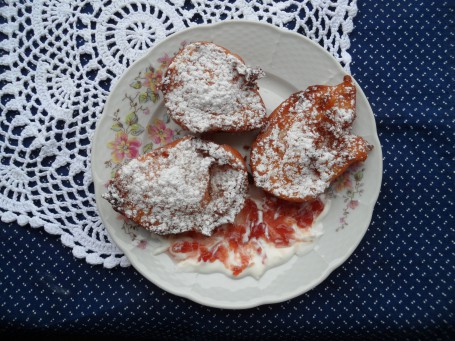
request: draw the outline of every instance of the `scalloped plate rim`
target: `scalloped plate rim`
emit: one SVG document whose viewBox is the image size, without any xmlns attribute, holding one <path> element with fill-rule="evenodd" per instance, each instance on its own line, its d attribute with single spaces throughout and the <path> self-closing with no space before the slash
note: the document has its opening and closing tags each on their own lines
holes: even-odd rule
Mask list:
<svg viewBox="0 0 455 341">
<path fill-rule="evenodd" d="M 351 256 L 362 240 L 371 222 L 375 204 L 379 196 L 382 180 L 383 167 L 382 160 L 382 152 L 380 142 L 377 133 L 373 112 L 369 103 L 363 91 L 353 77 L 355 83 L 360 96 L 365 98 L 369 116 L 374 128 L 374 132 L 373 137 L 375 146 L 380 146 L 376 149 L 379 154 L 380 163 L 376 165 L 378 168 L 380 176 L 374 189 L 375 196 L 369 196 L 368 213 L 368 219 L 364 220 L 365 227 L 356 242 L 352 244 L 349 250 L 345 255 L 327 264 L 327 267 L 319 276 L 310 283 L 303 287 L 297 287 L 294 291 L 285 293 L 285 295 L 258 297 L 241 303 L 235 302 L 233 305 L 229 300 L 217 301 L 198 295 L 194 295 L 192 290 L 187 292 L 178 290 L 168 286 L 165 283 L 150 276 L 150 273 L 141 268 L 140 264 L 131 261 L 132 256 L 127 248 L 123 248 L 109 230 L 109 226 L 100 214 L 102 221 L 112 239 L 124 253 L 126 257 L 130 260 L 132 266 L 147 279 L 160 288 L 172 294 L 189 299 L 197 303 L 210 307 L 226 309 L 247 309 L 266 304 L 273 304 L 282 302 L 299 296 L 312 289 L 324 281 L 334 270 L 340 266 Z M 107 118 L 107 110 L 112 99 L 112 94 L 131 68 L 146 61 L 151 51 L 165 44 L 168 40 L 177 38 L 181 35 L 186 34 L 190 31 L 212 29 L 226 25 L 244 24 L 262 26 L 276 30 L 280 34 L 292 36 L 298 40 L 305 41 L 325 54 L 336 63 L 340 72 L 345 73 L 338 61 L 327 51 L 317 43 L 295 32 L 286 30 L 267 23 L 248 20 L 225 20 L 225 21 L 209 24 L 204 24 L 188 28 L 179 32 L 174 33 L 159 42 L 148 50 L 144 52 L 143 56 L 130 65 L 112 86 L 102 114 L 98 120 L 92 142 L 92 150 L 96 150 L 98 143 L 96 137 L 99 127 Z M 99 191 L 97 191 L 95 185 L 95 196 L 97 207 L 101 198 Z M 93 180 L 97 176 L 91 159 L 92 172 Z M 323 259 L 314 248 L 311 252 L 315 252 Z"/>
</svg>

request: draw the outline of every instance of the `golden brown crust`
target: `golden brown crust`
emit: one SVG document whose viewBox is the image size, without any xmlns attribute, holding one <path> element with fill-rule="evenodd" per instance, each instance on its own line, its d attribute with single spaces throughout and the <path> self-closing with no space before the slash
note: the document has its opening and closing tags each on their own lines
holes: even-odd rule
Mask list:
<svg viewBox="0 0 455 341">
<path fill-rule="evenodd" d="M 353 163 L 365 160 L 371 147 L 363 138 L 349 133 L 350 127 L 355 117 L 355 87 L 350 76 L 345 76 L 343 83 L 336 86 L 319 85 L 311 86 L 304 91 L 298 92 L 292 95 L 275 109 L 268 119 L 266 127 L 258 136 L 252 145 L 251 152 L 250 164 L 256 184 L 267 192 L 284 200 L 298 202 L 304 202 L 313 199 L 322 193 L 332 181 L 341 175 Z"/>
<path fill-rule="evenodd" d="M 192 137 L 187 136 L 143 155 L 120 168 L 108 186 L 108 192 L 102 196 L 110 202 L 114 209 L 137 224 L 159 234 L 169 234 L 195 230 L 207 235 L 211 234 L 212 230 L 225 223 L 232 222 L 243 206 L 247 187 L 247 170 L 245 162 L 239 152 L 227 145 L 219 145 Z"/>
<path fill-rule="evenodd" d="M 223 131 L 228 132 L 243 132 L 261 128 L 265 122 L 265 105 L 259 93 L 256 81 L 264 73 L 260 70 L 248 68 L 240 56 L 221 46 L 208 42 L 197 42 L 188 45 L 179 51 L 174 57 L 165 73 L 161 87 L 168 112 L 175 122 L 184 129 L 195 133 Z M 196 54 L 205 57 L 191 59 Z"/>
</svg>

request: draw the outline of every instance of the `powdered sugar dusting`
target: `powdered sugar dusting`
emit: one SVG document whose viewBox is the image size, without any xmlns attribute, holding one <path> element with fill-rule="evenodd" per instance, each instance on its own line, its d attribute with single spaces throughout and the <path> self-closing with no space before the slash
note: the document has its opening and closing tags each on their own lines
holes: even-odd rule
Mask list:
<svg viewBox="0 0 455 341">
<path fill-rule="evenodd" d="M 370 147 L 362 138 L 350 134 L 350 127 L 355 117 L 355 89 L 350 78 L 345 78 L 345 82 L 337 86 L 314 86 L 292 96 L 278 107 L 271 117 L 268 127 L 257 139 L 251 153 L 251 164 L 256 185 L 279 197 L 291 200 L 304 201 L 316 197 L 327 189 L 333 179 L 351 163 L 365 158 Z"/>
<path fill-rule="evenodd" d="M 114 207 L 118 211 L 145 228 L 159 234 L 169 234 L 195 230 L 209 236 L 215 228 L 223 224 L 232 222 L 243 205 L 247 188 L 247 174 L 244 162 L 219 145 L 191 137 L 180 139 L 173 147 L 158 149 L 137 159 L 132 160 L 121 168 L 108 186 L 108 193 L 103 195 Z"/>
<path fill-rule="evenodd" d="M 212 131 L 245 131 L 260 128 L 264 125 L 264 120 L 266 113 L 265 106 L 258 92 L 256 80 L 265 75 L 261 69 L 247 67 L 241 59 L 219 46 L 208 42 L 197 42 L 185 46 L 174 58 L 167 71 L 161 87 L 169 114 L 174 120 L 185 128 L 196 133 Z"/>
</svg>

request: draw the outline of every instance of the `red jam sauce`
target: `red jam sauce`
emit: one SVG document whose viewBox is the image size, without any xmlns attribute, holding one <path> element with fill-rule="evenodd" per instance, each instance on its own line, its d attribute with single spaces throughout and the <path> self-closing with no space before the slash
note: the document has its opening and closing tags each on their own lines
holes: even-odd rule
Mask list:
<svg viewBox="0 0 455 341">
<path fill-rule="evenodd" d="M 300 241 L 298 236 L 297 229 L 309 229 L 316 218 L 320 215 L 324 208 L 324 203 L 319 199 L 306 203 L 296 203 L 288 202 L 266 195 L 258 204 L 253 199 L 246 199 L 245 205 L 232 224 L 227 224 L 217 229 L 212 236 L 208 237 L 195 232 L 190 232 L 171 237 L 168 251 L 177 262 L 192 258 L 200 262 L 214 262 L 218 259 L 236 277 L 254 263 L 253 259 L 258 259 L 258 254 L 264 263 L 268 256 L 261 245 L 267 244 L 277 248 L 289 247 Z"/>
</svg>

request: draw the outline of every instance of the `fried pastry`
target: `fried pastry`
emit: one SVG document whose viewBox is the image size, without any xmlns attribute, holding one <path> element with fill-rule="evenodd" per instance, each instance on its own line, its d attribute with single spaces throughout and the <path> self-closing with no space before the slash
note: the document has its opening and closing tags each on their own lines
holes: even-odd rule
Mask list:
<svg viewBox="0 0 455 341">
<path fill-rule="evenodd" d="M 350 134 L 351 126 L 355 118 L 356 94 L 356 89 L 350 76 L 346 76 L 341 84 L 334 86 L 327 86 L 321 85 L 311 86 L 304 91 L 295 93 L 277 107 L 268 119 L 267 125 L 254 142 L 251 149 L 250 162 L 255 184 L 266 191 L 282 199 L 297 202 L 303 202 L 314 199 L 325 191 L 333 180 L 342 174 L 354 162 L 365 160 L 372 147 L 362 137 Z"/>
<path fill-rule="evenodd" d="M 265 124 L 266 109 L 263 101 L 258 91 L 257 80 L 265 75 L 261 69 L 248 67 L 240 57 L 225 48 L 209 42 L 196 42 L 187 45 L 177 53 L 168 67 L 160 87 L 164 95 L 164 102 L 169 114 L 181 127 L 194 133 L 213 132 L 217 131 L 236 132 L 249 131 L 260 128 Z"/>
<path fill-rule="evenodd" d="M 193 137 L 185 137 L 139 157 L 122 166 L 108 185 L 108 192 L 103 196 L 115 210 L 144 228 L 163 235 L 191 231 L 196 231 L 206 235 L 211 235 L 213 230 L 220 225 L 233 222 L 236 215 L 243 207 L 248 184 L 246 165 L 239 152 L 227 145 L 220 145 Z"/>
</svg>

